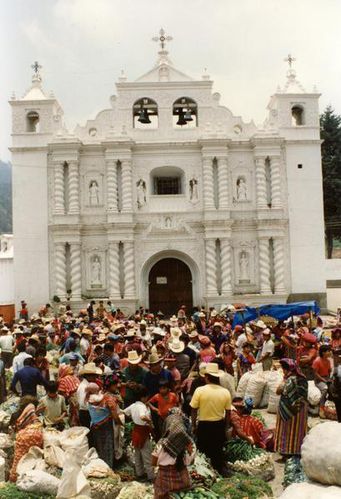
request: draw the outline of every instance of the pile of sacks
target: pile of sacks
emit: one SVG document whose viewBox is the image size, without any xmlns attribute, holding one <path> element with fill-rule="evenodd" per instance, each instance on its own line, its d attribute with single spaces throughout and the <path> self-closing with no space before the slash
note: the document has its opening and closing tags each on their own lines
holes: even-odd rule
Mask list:
<svg viewBox="0 0 341 499">
<path fill-rule="evenodd" d="M 16 485 L 19 490 L 30 493 L 54 496 L 58 499 L 67 499 L 71 497 L 91 497 L 91 488 L 88 478 L 103 478 L 116 476 L 107 464 L 99 458 L 95 449 L 89 449 L 87 437 L 88 429 L 84 427 L 73 427 L 62 432 L 52 429 L 44 429 L 44 448 L 33 447 L 20 461 L 17 468 L 18 477 Z M 62 469 L 61 477 L 59 478 L 48 472 L 52 467 Z"/>
<path fill-rule="evenodd" d="M 325 422 L 317 425 L 308 433 L 304 440 L 301 451 L 302 455 L 301 461 L 304 471 L 310 482 L 290 485 L 280 497 L 282 499 L 320 499 L 341 499 L 341 424 L 336 422 Z"/>
<path fill-rule="evenodd" d="M 239 382 L 237 389 L 236 396 L 241 397 L 252 397 L 255 408 L 267 408 L 267 412 L 275 414 L 277 413 L 280 397 L 276 392 L 278 387 L 283 381 L 283 371 L 281 370 L 263 371 L 261 363 L 257 363 L 253 369 L 242 376 Z M 315 386 L 314 381 L 308 381 L 308 402 L 311 407 L 318 407 L 321 397 L 321 391 Z"/>
</svg>

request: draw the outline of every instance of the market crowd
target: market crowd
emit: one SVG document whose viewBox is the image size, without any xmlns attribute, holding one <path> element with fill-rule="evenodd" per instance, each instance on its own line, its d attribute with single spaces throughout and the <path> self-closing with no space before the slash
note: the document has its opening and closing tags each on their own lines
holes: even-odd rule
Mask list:
<svg viewBox="0 0 341 499">
<path fill-rule="evenodd" d="M 54 427 L 59 430 L 72 426 L 89 427 L 88 444 L 97 450 L 98 456 L 114 469 L 125 456 L 123 433 L 125 422 L 132 421 L 133 427 L 130 439 L 134 450 L 136 479 L 154 482 L 154 498 L 165 499 L 173 492 L 191 487 L 187 466 L 193 461 L 197 449 L 209 458 L 214 468 L 224 477 L 231 475 L 223 455 L 226 438 L 232 435 L 259 447 L 279 452 L 284 457 L 300 454 L 300 448 L 307 429 L 308 405 L 307 401 L 308 381 L 313 380 L 321 393 L 320 416 L 324 417 L 325 404 L 328 397 L 335 402 L 338 421 L 341 421 L 341 394 L 338 365 L 341 348 L 341 329 L 335 328 L 330 336 L 325 334 L 321 319 L 305 315 L 294 321 L 266 323 L 259 319 L 244 325 L 233 326 L 234 306 L 219 312 L 214 308 L 188 311 L 184 305 L 167 321 L 161 311 L 155 314 L 141 308 L 128 318 L 110 302 L 90 302 L 87 308 L 75 314 L 68 305 L 61 305 L 57 312 L 48 303 L 36 314 L 29 316 L 27 305 L 23 300 L 19 317 L 14 324 L 6 324 L 0 316 L 0 403 L 13 393 L 21 396 L 19 408 L 11 417 L 11 426 L 16 435 L 14 459 L 9 480 L 16 482 L 16 465 L 32 446 L 43 447 L 43 427 Z M 272 431 L 266 430 L 260 420 L 252 416 L 253 399 L 233 396 L 235 383 L 258 363 L 265 371 L 282 368 L 285 378 L 276 391 L 280 397 L 276 427 Z"/>
</svg>

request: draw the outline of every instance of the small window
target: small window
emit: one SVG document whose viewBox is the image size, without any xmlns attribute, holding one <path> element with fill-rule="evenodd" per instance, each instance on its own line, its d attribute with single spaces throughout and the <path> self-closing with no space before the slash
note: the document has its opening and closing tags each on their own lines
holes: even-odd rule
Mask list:
<svg viewBox="0 0 341 499">
<path fill-rule="evenodd" d="M 304 123 L 304 109 L 300 106 L 294 106 L 291 108 L 292 118 L 292 125 L 295 126 L 302 126 Z"/>
<path fill-rule="evenodd" d="M 149 98 L 141 98 L 134 103 L 133 108 L 133 124 L 134 128 L 143 129 L 154 129 L 158 127 L 158 108 L 157 103 L 153 100 Z"/>
<path fill-rule="evenodd" d="M 161 195 L 176 195 L 181 194 L 181 177 L 154 177 L 154 194 Z"/>
<path fill-rule="evenodd" d="M 36 111 L 32 111 L 28 113 L 26 117 L 26 131 L 29 132 L 39 132 L 39 115 Z"/>
<path fill-rule="evenodd" d="M 192 99 L 187 97 L 182 97 L 173 102 L 173 126 L 176 128 L 181 127 L 190 128 L 194 128 L 198 126 L 198 111 L 196 102 Z"/>
</svg>

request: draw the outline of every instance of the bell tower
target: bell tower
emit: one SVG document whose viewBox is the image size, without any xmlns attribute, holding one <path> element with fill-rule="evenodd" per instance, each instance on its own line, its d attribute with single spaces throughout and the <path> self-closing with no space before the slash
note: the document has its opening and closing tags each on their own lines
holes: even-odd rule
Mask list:
<svg viewBox="0 0 341 499">
<path fill-rule="evenodd" d="M 279 88 L 271 98 L 268 107 L 269 113 L 267 121 L 267 127 L 276 130 L 284 140 L 284 153 L 287 181 L 289 226 L 291 253 L 291 272 L 292 292 L 290 297 L 291 301 L 296 301 L 308 299 L 318 299 L 322 308 L 326 302 L 326 283 L 324 270 L 325 262 L 322 176 L 321 157 L 321 148 L 319 114 L 319 100 L 320 94 L 315 89 L 311 92 L 307 92 L 298 80 L 293 65 L 295 60 L 290 54 L 285 60 L 289 65 L 286 82 L 283 89 Z"/>
<path fill-rule="evenodd" d="M 9 103 L 12 109 L 12 144 L 11 149 L 12 155 L 13 199 L 13 243 L 15 255 L 14 264 L 15 297 L 16 305 L 20 305 L 20 300 L 27 299 L 30 309 L 37 309 L 42 306 L 50 295 L 49 290 L 48 214 L 48 184 L 47 180 L 48 160 L 48 144 L 62 127 L 62 120 L 63 112 L 58 102 L 52 94 L 47 96 L 42 86 L 41 67 L 36 61 L 32 66 L 33 72 L 31 87 L 20 100 L 13 95 Z"/>
</svg>

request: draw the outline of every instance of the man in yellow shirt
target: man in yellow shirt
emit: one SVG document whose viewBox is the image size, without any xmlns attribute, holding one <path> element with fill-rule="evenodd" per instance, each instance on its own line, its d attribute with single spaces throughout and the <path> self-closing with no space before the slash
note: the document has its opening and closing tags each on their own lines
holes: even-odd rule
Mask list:
<svg viewBox="0 0 341 499">
<path fill-rule="evenodd" d="M 206 385 L 196 389 L 190 403 L 192 410 L 191 414 L 193 431 L 197 434 L 197 444 L 199 451 L 203 452 L 210 459 L 213 466 L 218 472 L 224 476 L 228 476 L 229 472 L 224 462 L 223 449 L 226 438 L 226 426 L 229 421 L 231 406 L 231 397 L 228 390 L 220 386 L 219 379 L 224 372 L 218 369 L 218 364 L 209 362 L 206 366 L 205 377 Z"/>
</svg>

